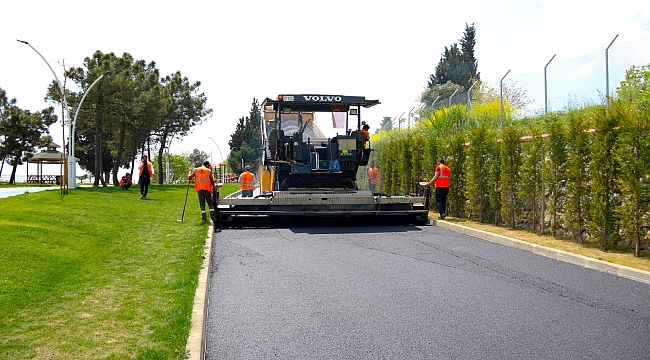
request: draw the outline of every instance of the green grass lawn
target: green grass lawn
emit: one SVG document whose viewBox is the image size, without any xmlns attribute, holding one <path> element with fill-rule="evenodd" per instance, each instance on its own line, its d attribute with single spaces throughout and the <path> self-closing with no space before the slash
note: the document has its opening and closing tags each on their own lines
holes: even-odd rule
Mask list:
<svg viewBox="0 0 650 360">
<path fill-rule="evenodd" d="M 147 200 L 140 200 L 137 185 L 126 192 L 115 187 L 101 188 L 76 188 L 63 198 L 54 190 L 0 199 L 0 359 L 183 359 L 190 323 L 192 304 L 208 228 L 201 221 L 196 193 L 190 187 L 184 223 L 180 221 L 187 185 L 151 186 Z M 222 188 L 222 194 L 234 192 L 238 186 L 230 184 Z"/>
</svg>

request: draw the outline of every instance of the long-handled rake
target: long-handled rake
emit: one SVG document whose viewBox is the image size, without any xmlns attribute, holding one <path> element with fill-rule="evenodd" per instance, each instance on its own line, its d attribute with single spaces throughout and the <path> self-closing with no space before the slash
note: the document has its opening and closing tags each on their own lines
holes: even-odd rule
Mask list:
<svg viewBox="0 0 650 360">
<path fill-rule="evenodd" d="M 186 195 L 183 208 L 182 216 L 180 220 L 176 220 L 179 222 L 183 222 L 184 220 L 184 214 L 187 202 L 188 195 L 189 191 L 190 183 L 188 180 L 188 187 L 187 185 Z"/>
</svg>

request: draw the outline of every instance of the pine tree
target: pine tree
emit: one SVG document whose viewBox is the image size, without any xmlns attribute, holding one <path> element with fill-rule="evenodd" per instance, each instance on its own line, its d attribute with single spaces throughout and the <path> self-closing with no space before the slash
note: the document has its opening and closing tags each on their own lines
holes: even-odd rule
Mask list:
<svg viewBox="0 0 650 360">
<path fill-rule="evenodd" d="M 458 133 L 452 137 L 449 141 L 448 153 L 445 161 L 452 171 L 450 178 L 449 205 L 451 213 L 458 217 L 464 215 L 466 200 L 466 175 L 463 173 L 466 166 L 466 160 L 465 133 Z"/>
<path fill-rule="evenodd" d="M 620 165 L 620 175 L 617 179 L 617 184 L 621 191 L 621 205 L 616 212 L 621 219 L 628 240 L 635 244 L 635 256 L 640 256 L 641 243 L 646 234 L 646 230 L 650 223 L 648 208 L 648 200 L 650 196 L 650 130 L 650 115 L 646 109 L 638 109 L 632 106 L 627 108 L 619 101 L 614 104 L 613 111 L 620 114 L 620 126 L 618 147 L 616 152 Z"/>
<path fill-rule="evenodd" d="M 500 176 L 501 186 L 501 216 L 507 224 L 514 228 L 516 223 L 514 218 L 520 211 L 518 204 L 519 197 L 520 171 L 522 161 L 520 137 L 519 131 L 514 126 L 507 126 L 503 131 L 500 146 L 501 168 Z"/>
<path fill-rule="evenodd" d="M 561 120 L 555 114 L 548 116 L 546 126 L 549 133 L 547 151 L 547 160 L 544 165 L 546 188 L 551 191 L 551 205 L 549 210 L 552 211 L 552 235 L 556 237 L 556 233 L 558 226 L 558 212 L 562 210 L 562 193 L 560 190 L 566 182 L 566 177 L 565 170 L 567 155 L 567 145 L 564 126 Z"/>
<path fill-rule="evenodd" d="M 460 47 L 457 42 L 448 47 L 446 47 L 435 70 L 434 74 L 430 75 L 428 86 L 430 89 L 437 85 L 445 84 L 449 81 L 460 86 L 467 88 L 475 81 L 480 79 L 478 71 L 478 62 L 475 57 L 474 48 L 476 41 L 476 30 L 473 24 L 470 26 L 466 24 L 464 35 L 460 42 Z"/>
<path fill-rule="evenodd" d="M 488 177 L 490 173 L 488 168 L 490 157 L 490 151 L 488 142 L 488 131 L 484 124 L 470 131 L 469 138 L 470 145 L 467 151 L 468 162 L 467 163 L 467 197 L 469 201 L 469 208 L 470 212 L 478 216 L 479 222 L 484 222 L 487 218 L 490 207 L 490 202 Z"/>
<path fill-rule="evenodd" d="M 537 219 L 538 215 L 537 211 L 541 196 L 541 180 L 542 162 L 541 153 L 542 145 L 541 130 L 533 124 L 529 124 L 527 128 L 531 138 L 522 145 L 523 153 L 523 163 L 520 178 L 521 183 L 519 187 L 520 193 L 520 198 L 525 202 L 530 204 L 532 222 L 531 229 L 534 233 L 537 227 Z"/>
<path fill-rule="evenodd" d="M 592 195 L 591 218 L 588 222 L 589 233 L 599 241 L 602 250 L 606 251 L 619 220 L 615 218 L 615 208 L 618 204 L 619 194 L 616 182 L 620 174 L 620 167 L 615 154 L 618 137 L 618 132 L 615 128 L 619 126 L 619 115 L 615 113 L 610 114 L 606 108 L 602 107 L 595 113 L 595 131 L 591 151 L 593 155 L 589 166 L 592 183 L 591 190 Z"/>
<path fill-rule="evenodd" d="M 498 225 L 500 221 L 500 214 L 502 206 L 501 197 L 502 190 L 501 187 L 501 155 L 498 144 L 496 142 L 494 131 L 488 131 L 488 139 L 487 143 L 488 157 L 487 167 L 489 176 L 488 181 L 490 213 L 493 216 L 494 224 Z"/>
<path fill-rule="evenodd" d="M 588 213 L 589 183 L 588 163 L 590 159 L 588 134 L 585 132 L 587 125 L 583 117 L 574 112 L 570 112 L 568 116 L 568 147 L 566 177 L 567 183 L 566 187 L 567 193 L 565 222 L 566 220 L 566 228 L 571 230 L 578 235 L 579 241 L 583 244 L 583 231 L 586 225 L 586 218 Z"/>
<path fill-rule="evenodd" d="M 467 85 L 471 84 L 471 80 L 480 80 L 480 74 L 478 71 L 478 61 L 475 56 L 474 48 L 476 44 L 476 29 L 473 22 L 470 27 L 466 22 L 464 35 L 460 42 L 461 51 L 464 57 L 464 63 L 466 70 L 469 74 L 469 78 L 470 82 Z"/>
</svg>

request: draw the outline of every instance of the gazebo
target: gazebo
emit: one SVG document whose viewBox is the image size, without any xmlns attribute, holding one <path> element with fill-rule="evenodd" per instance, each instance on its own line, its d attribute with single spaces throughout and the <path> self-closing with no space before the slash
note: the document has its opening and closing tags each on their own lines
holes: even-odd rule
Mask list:
<svg viewBox="0 0 650 360">
<path fill-rule="evenodd" d="M 52 184 L 56 183 L 59 184 L 61 176 L 67 173 L 67 162 L 62 153 L 56 150 L 61 146 L 51 142 L 46 148 L 48 148 L 28 159 L 27 170 L 27 183 L 45 183 Z M 43 164 L 63 164 L 63 174 L 55 175 L 43 175 Z M 37 175 L 29 175 L 29 163 L 33 163 L 37 164 Z"/>
</svg>

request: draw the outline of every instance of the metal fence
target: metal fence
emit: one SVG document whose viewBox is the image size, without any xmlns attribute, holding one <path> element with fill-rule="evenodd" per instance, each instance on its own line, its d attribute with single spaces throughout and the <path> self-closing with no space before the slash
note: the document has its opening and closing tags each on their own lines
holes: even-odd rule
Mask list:
<svg viewBox="0 0 650 360">
<path fill-rule="evenodd" d="M 615 98 L 617 86 L 624 80 L 628 70 L 633 66 L 642 66 L 650 64 L 650 23 L 633 31 L 617 35 L 586 47 L 577 49 L 572 53 L 560 54 L 549 54 L 548 58 L 519 66 L 513 63 L 510 71 L 505 61 L 503 79 L 482 79 L 490 86 L 500 90 L 501 80 L 505 86 L 517 89 L 524 95 L 527 105 L 516 114 L 517 117 L 532 116 L 545 113 L 590 105 L 607 103 L 607 94 Z M 468 92 L 464 91 L 447 98 L 437 99 L 430 108 L 436 109 L 443 106 L 448 107 L 455 104 L 468 104 Z"/>
</svg>

